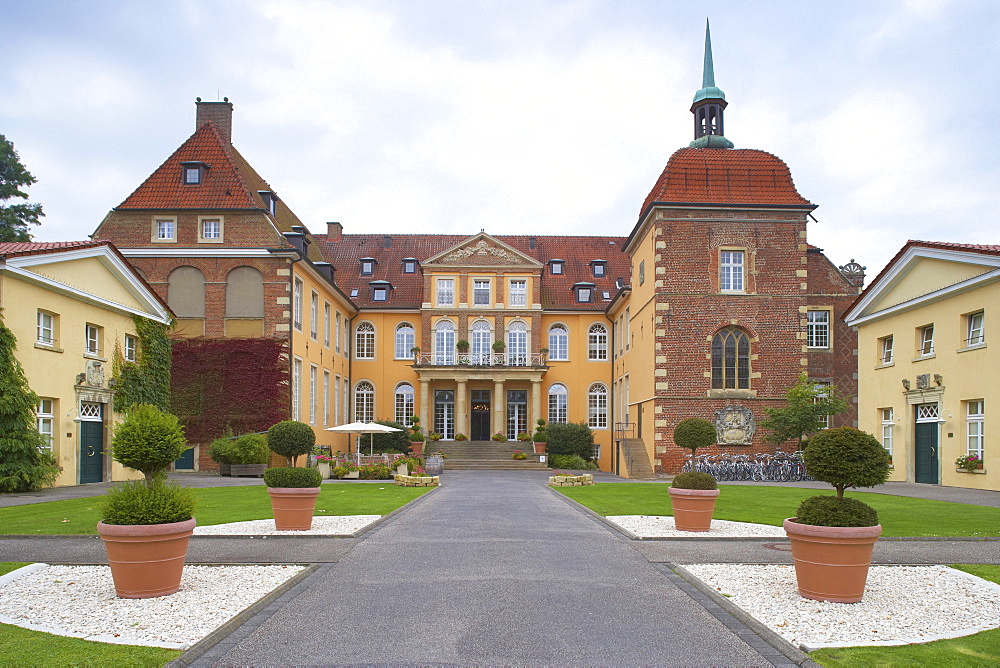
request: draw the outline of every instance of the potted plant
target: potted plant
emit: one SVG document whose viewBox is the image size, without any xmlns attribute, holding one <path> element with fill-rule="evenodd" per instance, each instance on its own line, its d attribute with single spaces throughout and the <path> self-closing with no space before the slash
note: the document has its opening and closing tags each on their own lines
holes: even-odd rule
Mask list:
<svg viewBox="0 0 1000 668">
<path fill-rule="evenodd" d="M 497 432 L 490 438 L 495 442 L 505 442 L 508 440 L 505 434 L 501 432 Z"/>
<path fill-rule="evenodd" d="M 359 467 L 351 461 L 339 461 L 336 465 L 332 467 L 331 473 L 338 478 L 345 479 L 355 479 L 359 478 Z"/>
<path fill-rule="evenodd" d="M 979 469 L 983 469 L 983 462 L 977 455 L 971 454 L 967 454 L 959 457 L 955 460 L 956 469 L 964 469 L 966 472 L 971 473 Z"/>
<path fill-rule="evenodd" d="M 545 453 L 548 440 L 547 423 L 545 419 L 540 418 L 536 421 L 537 427 L 532 438 L 534 450 L 535 454 L 543 454 Z"/>
<path fill-rule="evenodd" d="M 470 345 L 469 340 L 461 339 L 456 342 L 455 346 L 457 351 L 461 355 L 467 355 L 470 349 Z M 464 358 L 459 360 L 460 363 L 467 363 L 469 358 Z"/>
<path fill-rule="evenodd" d="M 531 435 L 526 432 L 521 432 L 517 434 L 517 440 L 521 442 L 527 442 L 531 439 Z"/>
<path fill-rule="evenodd" d="M 143 473 L 145 479 L 120 483 L 109 489 L 101 505 L 101 519 L 96 528 L 104 543 L 117 595 L 122 598 L 148 598 L 169 595 L 179 590 L 189 539 L 196 525 L 193 515 L 194 500 L 190 490 L 165 481 L 165 472 L 168 466 L 188 449 L 182 429 L 176 417 L 152 405 L 136 404 L 127 411 L 125 419 L 114 428 L 111 447 L 112 457 L 123 465 Z"/>
<path fill-rule="evenodd" d="M 513 460 L 527 460 L 527 454 L 520 450 L 515 450 L 512 456 Z"/>
<path fill-rule="evenodd" d="M 316 464 L 316 468 L 320 473 L 322 479 L 330 479 L 335 460 L 331 455 L 323 453 L 314 456 Z"/>
<path fill-rule="evenodd" d="M 410 348 L 410 353 L 415 362 L 419 363 L 420 347 L 418 346 L 414 346 Z"/>
<path fill-rule="evenodd" d="M 506 346 L 505 342 L 501 340 L 496 340 L 492 345 L 492 349 L 496 354 L 500 355 L 500 359 L 495 362 L 499 364 L 503 364 L 503 354 L 505 350 Z"/>
<path fill-rule="evenodd" d="M 219 471 L 221 476 L 230 476 L 232 462 L 229 455 L 229 451 L 232 444 L 235 439 L 232 434 L 231 430 L 227 429 L 227 433 L 223 436 L 213 440 L 209 447 L 209 457 L 215 462 L 219 464 Z"/>
<path fill-rule="evenodd" d="M 694 471 L 695 454 L 698 447 L 706 447 L 715 443 L 717 436 L 715 426 L 710 422 L 701 418 L 689 418 L 677 424 L 673 433 L 673 438 L 676 445 L 691 450 L 692 471 L 675 476 L 668 492 L 671 500 L 676 528 L 682 531 L 704 532 L 710 530 L 712 516 L 715 504 L 720 492 L 715 478 L 709 474 Z"/>
<path fill-rule="evenodd" d="M 408 438 L 410 445 L 410 452 L 418 457 L 422 452 L 425 440 L 420 427 L 420 419 L 418 415 L 414 415 L 409 418 L 411 423 L 410 432 Z"/>
<path fill-rule="evenodd" d="M 266 437 L 262 434 L 253 433 L 241 436 L 232 441 L 226 451 L 231 465 L 231 476 L 254 476 L 259 477 L 263 475 L 270 457 L 270 453 Z"/>
<path fill-rule="evenodd" d="M 804 500 L 799 506 L 796 517 L 785 519 L 783 526 L 790 540 L 799 593 L 805 598 L 844 603 L 858 602 L 863 598 L 868 570 L 874 545 L 882 531 L 875 509 L 857 500 L 843 497 L 846 488 L 871 487 L 884 483 L 889 475 L 888 454 L 876 438 L 853 427 L 841 427 L 822 431 L 810 440 L 803 454 L 807 473 L 815 479 L 830 483 L 837 491 L 837 496 L 815 496 Z"/>
<path fill-rule="evenodd" d="M 435 432 L 431 432 L 428 436 L 431 441 L 435 442 L 440 441 L 443 437 L 443 435 L 439 433 Z"/>
<path fill-rule="evenodd" d="M 315 444 L 315 433 L 309 425 L 296 421 L 283 421 L 272 426 L 267 432 L 267 442 L 270 450 L 287 458 L 289 466 L 266 469 L 264 479 L 270 497 L 277 530 L 310 530 L 322 478 L 317 469 L 294 467 L 294 458 L 309 453 Z"/>
<path fill-rule="evenodd" d="M 465 434 L 459 433 L 455 435 L 455 440 L 458 441 L 466 441 L 469 439 L 468 438 Z"/>
</svg>

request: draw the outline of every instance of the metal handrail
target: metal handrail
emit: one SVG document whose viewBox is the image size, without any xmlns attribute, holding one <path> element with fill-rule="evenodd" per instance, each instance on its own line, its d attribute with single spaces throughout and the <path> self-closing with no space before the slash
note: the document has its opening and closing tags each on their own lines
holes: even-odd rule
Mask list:
<svg viewBox="0 0 1000 668">
<path fill-rule="evenodd" d="M 547 356 L 541 353 L 455 353 L 446 352 L 442 353 L 418 354 L 414 356 L 415 365 L 440 366 L 506 366 L 510 367 L 545 366 Z"/>
</svg>

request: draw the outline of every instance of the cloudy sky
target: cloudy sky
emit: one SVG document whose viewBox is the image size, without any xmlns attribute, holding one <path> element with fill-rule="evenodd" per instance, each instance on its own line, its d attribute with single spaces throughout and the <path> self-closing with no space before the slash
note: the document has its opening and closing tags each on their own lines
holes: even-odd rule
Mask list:
<svg viewBox="0 0 1000 668">
<path fill-rule="evenodd" d="M 325 221 L 342 221 L 347 232 L 382 232 L 588 234 L 629 234 L 644 199 L 672 152 L 692 139 L 691 98 L 700 85 L 705 15 L 710 10 L 717 82 L 727 95 L 726 135 L 739 147 L 770 150 L 788 163 L 800 193 L 818 205 L 809 235 L 838 266 L 855 257 L 873 276 L 908 238 L 1000 244 L 1000 125 L 1000 2 L 985 0 L 687 2 L 626 0 L 543 1 L 421 0 L 352 2 L 0 0 L 4 50 L 0 82 L 0 127 L 39 182 L 29 193 L 47 212 L 35 238 L 48 241 L 83 238 L 194 131 L 195 97 L 234 102 L 234 143 L 312 231 L 323 232 Z"/>
</svg>

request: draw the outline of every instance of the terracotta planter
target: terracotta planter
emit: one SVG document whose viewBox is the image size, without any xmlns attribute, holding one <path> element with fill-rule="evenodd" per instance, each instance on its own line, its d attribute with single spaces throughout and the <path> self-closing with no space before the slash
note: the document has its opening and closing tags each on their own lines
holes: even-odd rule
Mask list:
<svg viewBox="0 0 1000 668">
<path fill-rule="evenodd" d="M 668 490 L 671 500 L 676 528 L 681 531 L 702 532 L 709 531 L 716 501 L 721 490 L 707 490 L 685 489 L 670 487 Z"/>
<path fill-rule="evenodd" d="M 305 488 L 285 488 L 269 487 L 268 490 L 271 500 L 276 530 L 283 531 L 309 530 L 311 527 L 317 498 L 321 490 L 321 487 Z"/>
<path fill-rule="evenodd" d="M 424 445 L 424 441 L 410 441 L 410 449 L 413 455 L 419 456 L 422 452 Z"/>
<path fill-rule="evenodd" d="M 536 454 L 545 454 L 546 450 L 547 442 L 533 442 L 534 452 Z"/>
<path fill-rule="evenodd" d="M 790 518 L 784 520 L 783 526 L 790 541 L 800 595 L 809 599 L 845 603 L 854 603 L 862 600 L 874 545 L 882 531 L 881 525 L 870 527 L 830 527 L 800 524 Z"/>
<path fill-rule="evenodd" d="M 99 522 L 96 529 L 104 543 L 117 594 L 121 598 L 149 598 L 170 595 L 179 590 L 190 536 L 196 524 L 196 520 L 192 518 L 184 522 L 150 525 L 111 525 Z"/>
</svg>

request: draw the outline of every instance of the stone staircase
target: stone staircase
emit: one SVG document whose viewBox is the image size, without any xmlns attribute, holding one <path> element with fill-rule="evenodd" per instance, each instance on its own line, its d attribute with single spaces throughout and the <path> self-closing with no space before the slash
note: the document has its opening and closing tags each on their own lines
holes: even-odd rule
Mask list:
<svg viewBox="0 0 1000 668">
<path fill-rule="evenodd" d="M 502 442 L 486 441 L 439 441 L 425 443 L 425 454 L 437 451 L 446 454 L 445 471 L 452 470 L 525 470 L 544 471 L 549 470 L 547 465 L 538 461 L 538 455 L 533 454 L 532 444 L 515 441 Z M 516 449 L 528 453 L 528 460 L 514 460 L 512 456 Z"/>
<path fill-rule="evenodd" d="M 656 479 L 656 474 L 650 462 L 644 442 L 640 439 L 636 438 L 624 438 L 619 440 L 622 452 L 622 459 L 628 468 L 628 477 L 631 479 Z"/>
</svg>

